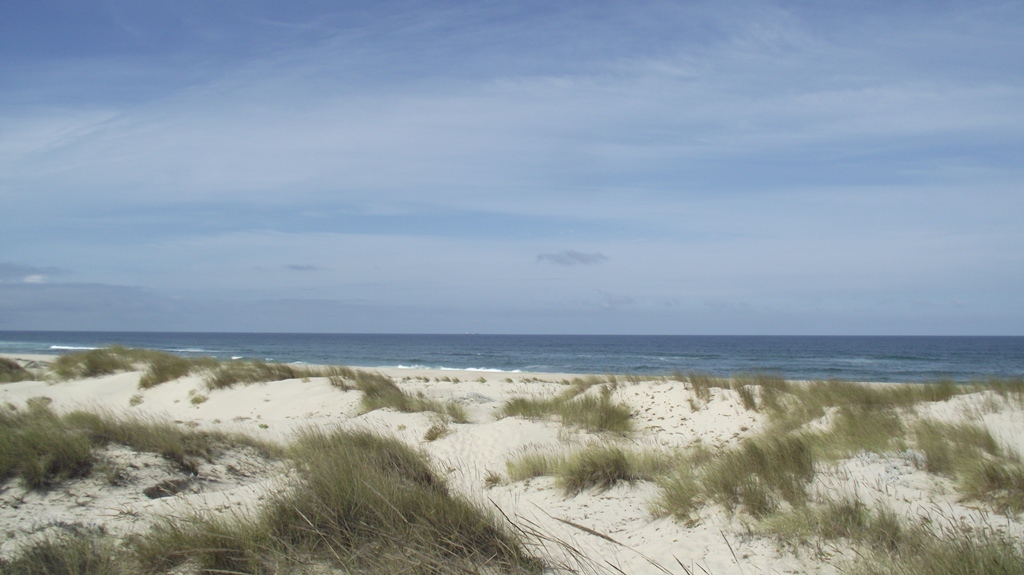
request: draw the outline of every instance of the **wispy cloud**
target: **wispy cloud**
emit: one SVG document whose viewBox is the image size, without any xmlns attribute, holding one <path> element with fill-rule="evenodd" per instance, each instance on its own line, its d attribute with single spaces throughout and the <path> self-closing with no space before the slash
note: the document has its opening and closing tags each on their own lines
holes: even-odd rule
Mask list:
<svg viewBox="0 0 1024 575">
<path fill-rule="evenodd" d="M 591 265 L 600 263 L 608 260 L 609 258 L 600 252 L 590 253 L 584 253 L 576 251 L 569 250 L 556 253 L 548 253 L 537 255 L 537 262 L 548 262 L 566 267 L 578 265 Z"/>
<path fill-rule="evenodd" d="M 0 262 L 0 283 L 28 283 L 32 284 L 45 283 L 49 280 L 51 276 L 63 274 L 61 269 L 53 267 L 41 267 Z"/>
<path fill-rule="evenodd" d="M 259 5 L 245 12 L 202 9 L 188 2 L 154 8 L 149 3 L 87 4 L 60 25 L 30 2 L 0 22 L 0 188 L 2 202 L 0 285 L 20 293 L 60 293 L 106 306 L 118 298 L 69 291 L 59 269 L 25 264 L 42 262 L 74 271 L 75 280 L 221 300 L 372 301 L 409 317 L 432 306 L 453 317 L 493 318 L 488 330 L 575 329 L 577 319 L 549 314 L 563 301 L 624 310 L 590 317 L 642 318 L 629 328 L 700 329 L 687 320 L 694 314 L 726 314 L 718 302 L 735 302 L 842 320 L 854 304 L 893 294 L 894 301 L 963 301 L 966 309 L 1024 309 L 1023 169 L 1018 160 L 1024 135 L 1023 4 L 983 0 L 966 7 L 876 3 L 870 6 L 743 0 L 739 3 L 641 1 L 641 8 L 607 3 L 367 3 Z M 139 53 L 139 37 L 154 40 Z M 616 332 L 612 323 L 589 329 Z"/>
</svg>

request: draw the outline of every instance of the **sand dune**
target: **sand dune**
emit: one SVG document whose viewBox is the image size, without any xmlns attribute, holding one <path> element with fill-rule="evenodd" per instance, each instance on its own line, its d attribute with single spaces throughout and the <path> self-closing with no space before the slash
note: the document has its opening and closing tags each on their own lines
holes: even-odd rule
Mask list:
<svg viewBox="0 0 1024 575">
<path fill-rule="evenodd" d="M 544 476 L 518 481 L 509 480 L 507 461 L 531 451 L 566 454 L 592 443 L 621 445 L 629 449 L 670 453 L 700 444 L 711 453 L 732 449 L 766 430 L 770 419 L 764 410 L 746 408 L 737 390 L 714 386 L 700 399 L 690 383 L 661 379 L 623 381 L 609 389 L 612 398 L 632 410 L 635 430 L 625 435 L 588 432 L 551 420 L 499 417 L 503 402 L 514 396 L 549 397 L 563 392 L 576 375 L 399 369 L 375 369 L 393 379 L 407 393 L 461 405 L 468 414 L 470 423 L 447 423 L 448 434 L 429 442 L 423 438 L 440 417 L 431 412 L 403 413 L 385 408 L 363 413 L 360 390 L 341 391 L 321 377 L 207 389 L 201 375 L 193 375 L 143 390 L 138 388 L 139 371 L 62 382 L 24 381 L 0 385 L 0 401 L 23 409 L 30 398 L 47 397 L 56 413 L 82 409 L 165 419 L 190 428 L 242 433 L 284 443 L 309 425 L 367 429 L 394 436 L 429 453 L 437 469 L 456 490 L 485 505 L 495 505 L 516 522 L 535 527 L 578 548 L 597 564 L 627 573 L 833 573 L 844 568 L 853 553 L 841 542 L 826 550 L 778 540 L 760 530 L 758 520 L 740 509 L 732 512 L 713 502 L 702 504 L 689 522 L 651 511 L 662 490 L 654 481 L 622 482 L 607 490 L 588 489 L 568 497 L 554 478 Z M 173 496 L 150 499 L 142 491 L 182 474 L 157 456 L 133 454 L 119 446 L 103 455 L 127 471 L 119 486 L 99 477 L 71 480 L 44 491 L 27 491 L 10 478 L 0 492 L 0 530 L 7 535 L 0 552 L 8 556 L 51 525 L 76 522 L 100 525 L 114 535 L 143 532 L 155 518 L 200 509 L 222 512 L 258 506 L 262 495 L 288 488 L 288 467 L 249 450 L 234 450 L 200 466 L 198 475 Z M 909 522 L 926 516 L 937 522 L 953 520 L 995 525 L 1018 537 L 1023 531 L 1015 515 L 1003 516 L 988 502 L 965 498 L 950 478 L 928 473 L 919 452 L 907 449 L 885 453 L 861 452 L 834 461 L 817 463 L 810 490 L 820 498 L 854 494 L 867 504 L 884 502 Z M 923 417 L 949 422 L 972 421 L 989 430 L 1005 449 L 1024 451 L 1024 409 L 994 392 L 980 391 L 899 411 L 906 422 Z M 808 424 L 824 429 L 834 413 Z M 22 361 L 48 361 L 45 357 L 10 356 Z"/>
</svg>

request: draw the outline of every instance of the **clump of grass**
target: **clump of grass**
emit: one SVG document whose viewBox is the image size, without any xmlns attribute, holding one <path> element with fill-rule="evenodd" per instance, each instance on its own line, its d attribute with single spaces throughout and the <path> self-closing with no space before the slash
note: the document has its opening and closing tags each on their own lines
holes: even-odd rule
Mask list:
<svg viewBox="0 0 1024 575">
<path fill-rule="evenodd" d="M 628 383 L 632 385 L 638 385 L 646 381 L 649 381 L 657 378 L 649 376 L 645 376 L 638 374 L 630 373 L 625 375 L 621 377 Z"/>
<path fill-rule="evenodd" d="M 925 532 L 915 550 L 892 553 L 875 553 L 853 566 L 851 572 L 855 575 L 880 575 L 884 574 L 931 575 L 966 574 L 977 575 L 1024 575 L 1024 555 L 1021 551 L 1019 542 L 1009 536 L 990 529 L 977 530 L 964 526 L 958 526 L 938 535 Z"/>
<path fill-rule="evenodd" d="M 1024 406 L 1024 378 L 1020 377 L 1014 378 L 990 378 L 986 380 L 975 382 L 975 388 L 994 391 L 1000 396 L 1019 407 Z"/>
<path fill-rule="evenodd" d="M 8 383 L 34 379 L 34 375 L 28 370 L 23 367 L 17 362 L 8 358 L 0 357 L 0 383 Z"/>
<path fill-rule="evenodd" d="M 919 403 L 945 401 L 959 394 L 971 391 L 968 387 L 946 382 L 930 384 L 887 384 L 881 385 L 863 384 L 835 380 L 831 381 L 817 381 L 802 385 L 792 384 L 780 387 L 770 385 L 761 387 L 761 398 L 759 409 L 768 414 L 773 433 L 781 435 L 799 428 L 811 421 L 823 417 L 831 408 L 846 408 L 859 413 L 869 413 L 881 411 L 893 412 L 910 409 Z"/>
<path fill-rule="evenodd" d="M 26 489 L 37 489 L 56 481 L 88 475 L 93 466 L 92 447 L 88 438 L 67 428 L 58 416 L 51 411 L 46 400 L 37 398 L 29 401 L 27 410 L 0 410 L 0 480 L 16 476 Z"/>
<path fill-rule="evenodd" d="M 593 394 L 581 395 L 571 400 L 562 402 L 558 406 L 558 412 L 563 423 L 584 429 L 591 432 L 600 432 L 627 433 L 634 430 L 633 414 L 629 407 L 612 399 L 610 387 L 604 387 L 596 398 Z"/>
<path fill-rule="evenodd" d="M 464 406 L 453 401 L 444 403 L 419 395 L 410 395 L 403 390 L 389 377 L 380 373 L 361 371 L 356 372 L 355 383 L 356 388 L 363 392 L 362 404 L 363 410 L 367 412 L 383 408 L 389 408 L 405 413 L 410 413 L 430 411 L 443 415 L 455 423 L 469 423 L 469 416 Z"/>
<path fill-rule="evenodd" d="M 970 498 L 992 502 L 999 510 L 1014 513 L 1024 512 L 1024 467 L 1019 460 L 1004 459 L 998 460 L 982 460 L 969 467 L 959 480 L 965 495 Z"/>
<path fill-rule="evenodd" d="M 0 559 L 0 572 L 9 575 L 114 575 L 129 572 L 124 561 L 119 560 L 111 541 L 95 531 L 72 525 L 66 527 L 59 533 L 47 536 L 22 549 L 16 556 L 9 560 Z"/>
<path fill-rule="evenodd" d="M 835 500 L 827 500 L 821 505 L 809 506 L 793 509 L 786 513 L 777 514 L 762 521 L 759 530 L 795 548 L 812 544 L 820 549 L 823 542 L 843 540 L 878 551 L 895 551 L 908 540 L 908 532 L 894 511 L 885 506 L 878 506 L 873 510 L 857 498 L 842 498 Z"/>
<path fill-rule="evenodd" d="M 696 473 L 696 469 L 687 465 L 681 465 L 673 473 L 657 478 L 661 491 L 655 501 L 651 502 L 651 511 L 656 516 L 671 516 L 691 526 L 695 525 L 698 521 L 696 513 L 704 504 L 704 489 Z"/>
<path fill-rule="evenodd" d="M 78 353 L 62 355 L 55 359 L 51 366 L 54 377 L 58 380 L 78 379 L 108 375 L 133 369 L 136 362 L 141 360 L 144 354 L 142 350 L 133 350 L 118 346 L 91 350 Z"/>
<path fill-rule="evenodd" d="M 533 397 L 517 396 L 506 400 L 499 411 L 499 417 L 519 417 L 532 420 L 537 420 L 544 419 L 556 414 L 559 402 L 558 398 L 544 397 Z"/>
<path fill-rule="evenodd" d="M 756 398 L 753 389 L 747 385 L 742 385 L 735 388 L 735 389 L 745 409 L 750 410 L 757 410 L 758 407 Z"/>
<path fill-rule="evenodd" d="M 151 352 L 147 358 L 147 368 L 141 377 L 138 386 L 143 389 L 150 388 L 156 385 L 181 378 L 197 372 L 216 370 L 220 362 L 213 357 L 187 358 L 163 352 Z"/>
<path fill-rule="evenodd" d="M 925 456 L 926 460 L 925 467 L 928 472 L 954 478 L 957 471 L 974 464 L 986 454 L 997 457 L 1001 452 L 998 443 L 988 430 L 978 425 L 970 423 L 952 424 L 924 418 L 914 424 L 913 431 L 916 446 Z"/>
<path fill-rule="evenodd" d="M 27 410 L 0 410 L 0 480 L 16 476 L 27 489 L 36 489 L 62 480 L 85 476 L 91 472 L 95 462 L 94 449 L 112 443 L 126 446 L 138 451 L 155 453 L 175 463 L 184 471 L 196 473 L 199 459 L 209 460 L 221 446 L 243 445 L 255 448 L 266 456 L 272 457 L 280 454 L 280 449 L 272 444 L 238 436 L 182 429 L 172 424 L 135 418 L 118 418 L 105 413 L 76 411 L 63 415 L 55 414 L 42 398 L 29 401 Z"/>
<path fill-rule="evenodd" d="M 58 380 L 64 380 L 103 376 L 125 371 L 145 369 L 139 381 L 139 387 L 144 389 L 197 372 L 216 369 L 220 362 L 213 357 L 187 358 L 156 350 L 127 348 L 120 346 L 112 346 L 78 353 L 62 355 L 52 363 L 52 376 Z"/>
<path fill-rule="evenodd" d="M 753 516 L 762 516 L 776 510 L 782 499 L 794 506 L 802 506 L 807 500 L 806 488 L 814 474 L 814 458 L 811 448 L 803 438 L 795 436 L 781 438 L 759 438 L 746 441 L 737 449 L 726 452 L 722 457 L 711 462 L 701 473 L 701 478 L 707 492 L 711 498 L 731 510 L 741 507 Z"/>
<path fill-rule="evenodd" d="M 451 434 L 453 432 L 446 419 L 440 418 L 431 425 L 424 434 L 423 439 L 427 442 L 432 442 Z"/>
<path fill-rule="evenodd" d="M 188 522 L 169 521 L 141 539 L 137 548 L 144 567 L 166 571 L 191 559 L 199 570 L 232 572 L 288 573 L 301 562 L 314 561 L 350 572 L 397 572 L 442 573 L 491 571 L 538 572 L 542 567 L 539 561 L 529 556 L 517 534 L 486 511 L 450 492 L 444 481 L 436 474 L 424 455 L 395 439 L 373 435 L 367 432 L 306 430 L 289 449 L 301 477 L 293 489 L 278 496 L 253 516 L 225 519 L 197 518 Z"/>
<path fill-rule="evenodd" d="M 553 476 L 564 463 L 566 458 L 564 454 L 534 450 L 523 450 L 520 454 L 510 459 L 506 463 L 507 472 L 510 480 L 514 482 L 544 476 Z"/>
<path fill-rule="evenodd" d="M 937 575 L 956 574 L 1024 574 L 1024 558 L 1019 541 L 986 525 L 970 525 L 956 520 L 943 525 L 930 518 L 915 522 L 902 519 L 890 508 L 880 505 L 873 509 L 855 499 L 828 500 L 817 506 L 795 509 L 762 522 L 758 530 L 794 547 L 814 545 L 822 555 L 823 543 L 845 541 L 854 547 L 853 559 L 841 570 L 857 575 L 905 574 Z"/>
<path fill-rule="evenodd" d="M 577 389 L 571 389 L 567 392 L 555 397 L 513 397 L 506 401 L 499 412 L 499 417 L 522 417 L 532 419 L 543 419 L 554 416 L 558 416 L 563 424 L 577 427 L 593 432 L 628 433 L 634 429 L 633 414 L 629 406 L 614 401 L 612 397 L 613 389 L 610 385 L 603 385 L 598 394 L 588 393 L 576 393 Z"/>
<path fill-rule="evenodd" d="M 318 375 L 321 377 L 327 377 L 331 385 L 343 391 L 349 391 L 352 387 L 349 382 L 355 380 L 357 376 L 357 371 L 351 368 L 344 366 L 328 366 L 320 370 Z"/>
<path fill-rule="evenodd" d="M 729 386 L 738 393 L 746 409 L 755 410 L 760 410 L 761 408 L 778 409 L 779 398 L 790 391 L 793 386 L 777 373 L 757 372 L 745 374 L 739 374 L 733 377 Z M 753 389 L 759 390 L 761 403 L 758 405 L 753 393 Z"/>
<path fill-rule="evenodd" d="M 502 484 L 504 480 L 500 473 L 493 471 L 488 471 L 484 479 L 484 485 L 485 489 L 491 489 Z"/>
<path fill-rule="evenodd" d="M 898 413 L 891 409 L 870 409 L 862 407 L 843 406 L 833 412 L 830 427 L 824 431 L 807 435 L 817 454 L 823 458 L 833 460 L 846 458 L 861 452 L 884 453 L 906 449 L 906 429 Z"/>
<path fill-rule="evenodd" d="M 460 423 L 462 424 L 470 422 L 469 414 L 465 407 L 460 403 L 453 401 L 448 401 L 443 404 L 443 409 L 442 414 L 454 423 Z"/>
<path fill-rule="evenodd" d="M 700 372 L 690 372 L 685 374 L 679 373 L 674 374 L 675 380 L 688 382 L 695 397 L 698 403 L 703 404 L 710 400 L 710 389 L 714 387 L 728 387 L 727 383 L 709 374 Z"/>
<path fill-rule="evenodd" d="M 348 382 L 357 378 L 357 371 L 343 366 L 313 367 L 271 363 L 254 360 L 238 360 L 223 362 L 211 357 L 190 358 L 159 351 L 113 346 L 59 357 L 53 364 L 53 377 L 59 380 L 94 377 L 125 371 L 144 368 L 138 387 L 145 389 L 192 374 L 207 372 L 205 383 L 210 390 L 232 387 L 237 384 L 245 384 L 292 379 L 328 378 L 332 385 L 343 390 L 351 389 Z"/>
<path fill-rule="evenodd" d="M 661 450 L 628 448 L 612 443 L 593 443 L 571 452 L 561 452 L 538 449 L 526 449 L 506 462 L 509 480 L 518 481 L 540 476 L 553 476 L 568 497 L 589 489 L 606 490 L 621 482 L 650 481 L 670 471 L 678 455 Z"/>
<path fill-rule="evenodd" d="M 197 406 L 207 401 L 210 398 L 206 395 L 202 394 L 194 394 L 190 399 L 190 403 Z"/>
<path fill-rule="evenodd" d="M 614 445 L 596 445 L 576 452 L 568 458 L 558 471 L 558 481 L 566 495 L 575 495 L 587 489 L 593 488 L 604 492 L 622 481 L 632 483 L 639 478 L 624 450 Z"/>
<path fill-rule="evenodd" d="M 110 444 L 124 445 L 137 451 L 155 453 L 177 464 L 182 470 L 193 473 L 197 471 L 199 459 L 208 460 L 212 458 L 218 440 L 224 440 L 226 436 L 183 429 L 170 423 L 143 420 L 138 418 L 120 418 L 97 412 L 74 411 L 61 418 L 67 429 L 73 430 L 87 439 L 92 446 L 101 447 Z"/>
<path fill-rule="evenodd" d="M 672 515 L 684 521 L 691 521 L 696 510 L 706 502 L 713 501 L 731 511 L 742 510 L 756 517 L 762 517 L 777 510 L 783 500 L 796 508 L 807 503 L 807 486 L 813 477 L 815 460 L 813 452 L 807 441 L 799 436 L 780 437 L 754 438 L 745 441 L 738 447 L 710 457 L 705 451 L 684 459 L 674 472 L 660 479 L 663 492 L 653 507 L 657 512 Z"/>
<path fill-rule="evenodd" d="M 770 402 L 780 393 L 788 390 L 788 384 L 780 375 L 763 373 L 741 374 L 731 379 L 716 377 L 710 374 L 701 372 L 675 372 L 672 378 L 678 381 L 688 383 L 694 396 L 690 399 L 691 408 L 696 412 L 711 399 L 711 389 L 715 388 L 724 389 L 731 389 L 737 392 L 746 409 L 753 410 L 758 409 L 754 388 L 759 388 L 762 398 Z"/>
<path fill-rule="evenodd" d="M 286 364 L 270 363 L 254 360 L 235 360 L 228 362 L 222 362 L 206 376 L 205 383 L 208 389 L 213 390 L 233 387 L 237 384 L 247 384 L 294 379 L 301 379 L 318 376 L 318 371 L 305 367 Z"/>
<path fill-rule="evenodd" d="M 1024 510 L 1024 468 L 1017 453 L 1003 449 L 987 429 L 972 423 L 954 424 L 925 419 L 917 422 L 913 429 L 913 436 L 917 447 L 925 456 L 925 467 L 928 472 L 945 476 L 956 480 L 962 491 L 969 498 L 993 502 L 1000 510 L 1018 513 Z"/>
</svg>

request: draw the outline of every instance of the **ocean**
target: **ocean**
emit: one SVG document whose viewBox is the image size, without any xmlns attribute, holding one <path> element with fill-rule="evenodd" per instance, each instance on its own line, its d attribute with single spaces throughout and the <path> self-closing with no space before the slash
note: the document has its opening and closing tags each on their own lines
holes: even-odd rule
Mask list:
<svg viewBox="0 0 1024 575">
<path fill-rule="evenodd" d="M 826 336 L 661 336 L 417 334 L 325 334 L 0 331 L 0 353 L 56 354 L 85 350 L 114 344 L 161 350 L 188 356 L 208 355 L 223 359 L 246 358 L 289 363 L 332 364 L 371 367 L 419 367 L 465 369 L 486 371 L 635 374 L 661 374 L 695 371 L 725 376 L 739 373 L 773 372 L 790 379 L 836 379 L 879 382 L 924 382 L 944 380 L 963 382 L 992 377 L 1024 378 L 1024 337 Z"/>
</svg>

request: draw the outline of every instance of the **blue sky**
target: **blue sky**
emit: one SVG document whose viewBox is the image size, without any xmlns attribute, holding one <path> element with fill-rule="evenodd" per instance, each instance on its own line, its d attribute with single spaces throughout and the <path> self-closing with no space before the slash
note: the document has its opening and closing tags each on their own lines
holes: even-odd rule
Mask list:
<svg viewBox="0 0 1024 575">
<path fill-rule="evenodd" d="M 0 1 L 0 329 L 394 332 L 768 334 L 1024 334 L 1024 2 L 296 2 Z"/>
</svg>

